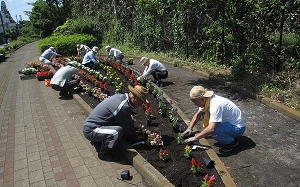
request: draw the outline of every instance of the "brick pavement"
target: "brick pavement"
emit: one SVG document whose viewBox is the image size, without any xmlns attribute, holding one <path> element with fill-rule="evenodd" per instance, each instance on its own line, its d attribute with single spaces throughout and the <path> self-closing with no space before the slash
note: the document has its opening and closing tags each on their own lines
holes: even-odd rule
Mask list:
<svg viewBox="0 0 300 187">
<path fill-rule="evenodd" d="M 0 101 L 1 103 L 0 112 L 0 185 L 9 187 L 14 186 L 36 186 L 40 187 L 45 186 L 86 186 L 90 187 L 95 186 L 104 186 L 108 187 L 121 186 L 149 186 L 135 168 L 124 159 L 117 163 L 104 162 L 99 159 L 96 150 L 82 135 L 82 126 L 87 114 L 74 100 L 60 100 L 57 92 L 53 90 L 49 87 L 45 87 L 44 82 L 40 82 L 35 79 L 20 80 L 18 71 L 24 68 L 25 63 L 32 61 L 37 61 L 39 54 L 37 50 L 37 42 L 26 45 L 27 46 L 21 48 L 11 57 L 4 62 L 0 63 Z M 133 180 L 125 181 L 120 180 L 120 173 L 124 170 L 129 170 Z"/>
</svg>

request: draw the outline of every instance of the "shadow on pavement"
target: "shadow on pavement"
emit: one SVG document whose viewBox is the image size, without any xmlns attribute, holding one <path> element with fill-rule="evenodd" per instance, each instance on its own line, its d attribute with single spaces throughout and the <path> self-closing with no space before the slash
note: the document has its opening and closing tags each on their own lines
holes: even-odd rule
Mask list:
<svg viewBox="0 0 300 187">
<path fill-rule="evenodd" d="M 218 156 L 221 157 L 227 157 L 233 155 L 235 155 L 243 151 L 254 148 L 256 145 L 256 144 L 251 138 L 244 136 L 242 136 L 238 138 L 239 142 L 239 144 L 231 151 L 227 153 L 219 153 Z"/>
</svg>

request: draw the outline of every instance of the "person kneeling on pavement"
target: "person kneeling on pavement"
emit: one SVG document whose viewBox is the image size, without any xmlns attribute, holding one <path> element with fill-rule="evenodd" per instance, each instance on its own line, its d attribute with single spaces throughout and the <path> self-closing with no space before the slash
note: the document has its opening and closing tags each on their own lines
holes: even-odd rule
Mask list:
<svg viewBox="0 0 300 187">
<path fill-rule="evenodd" d="M 228 152 L 238 145 L 238 141 L 237 137 L 242 136 L 246 129 L 244 119 L 240 109 L 231 101 L 229 99 L 216 95 L 215 95 L 213 91 L 207 91 L 204 87 L 200 86 L 194 86 L 190 92 L 190 99 L 199 109 L 194 115 L 188 127 L 182 134 L 184 136 L 192 134 L 192 129 L 195 125 L 200 119 L 203 113 L 204 114 L 203 125 L 204 129 L 199 133 L 194 136 L 184 140 L 184 143 L 188 144 L 211 135 L 213 139 L 224 146 L 219 149 L 220 153 Z"/>
<path fill-rule="evenodd" d="M 155 80 L 155 84 L 156 82 L 159 86 L 161 83 L 161 79 L 166 79 L 168 76 L 168 72 L 164 65 L 160 62 L 156 60 L 147 58 L 148 57 L 142 57 L 140 61 L 141 61 L 142 64 L 140 65 L 146 66 L 142 75 L 137 78 L 138 82 L 142 77 L 145 78 L 150 75 L 152 75 Z"/>
<path fill-rule="evenodd" d="M 99 154 L 99 158 L 102 160 L 109 161 L 113 162 L 121 159 L 121 157 L 112 153 L 112 149 L 115 148 L 119 141 L 123 138 L 127 141 L 134 142 L 138 141 L 138 135 L 133 121 L 132 114 L 133 109 L 142 106 L 143 103 L 148 103 L 147 96 L 148 98 L 148 93 L 147 89 L 142 86 L 138 85 L 134 87 L 129 85 L 128 88 L 130 92 L 122 94 L 121 93 L 117 93 L 110 97 L 104 100 L 96 106 L 87 118 L 83 126 L 83 133 L 86 139 L 90 140 L 92 143 L 97 142 L 102 142 L 101 148 Z"/>
<path fill-rule="evenodd" d="M 59 95 L 63 98 L 72 98 L 72 92 L 74 89 L 74 88 L 78 86 L 79 80 L 71 80 L 73 74 L 78 74 L 81 80 L 85 80 L 85 78 L 73 64 L 77 62 L 72 61 L 74 62 L 69 62 L 66 66 L 62 67 L 55 73 L 51 79 L 50 83 L 52 88 L 57 91 L 60 91 Z"/>
<path fill-rule="evenodd" d="M 87 52 L 84 56 L 82 63 L 85 67 L 88 67 L 93 69 L 97 69 L 101 66 L 100 65 L 97 60 L 97 56 L 96 56 L 99 50 L 99 48 L 95 46 L 94 46 L 91 51 Z"/>
</svg>

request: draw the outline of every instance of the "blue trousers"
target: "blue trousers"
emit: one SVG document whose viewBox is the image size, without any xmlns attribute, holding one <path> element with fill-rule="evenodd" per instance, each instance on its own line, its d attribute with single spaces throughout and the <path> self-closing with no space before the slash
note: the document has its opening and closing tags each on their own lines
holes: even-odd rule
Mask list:
<svg viewBox="0 0 300 187">
<path fill-rule="evenodd" d="M 242 136 L 246 129 L 246 127 L 237 127 L 233 125 L 228 122 L 223 122 L 225 123 L 218 123 L 213 134 L 212 135 L 213 139 L 214 139 L 220 143 L 225 144 L 230 144 L 234 139 L 236 137 Z"/>
</svg>

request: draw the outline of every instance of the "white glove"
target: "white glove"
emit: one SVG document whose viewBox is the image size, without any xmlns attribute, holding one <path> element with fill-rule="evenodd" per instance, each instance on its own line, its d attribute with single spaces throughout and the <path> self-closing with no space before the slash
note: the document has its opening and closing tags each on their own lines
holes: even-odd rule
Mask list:
<svg viewBox="0 0 300 187">
<path fill-rule="evenodd" d="M 192 133 L 192 129 L 191 128 L 187 128 L 182 134 L 182 136 L 190 135 Z"/>
<path fill-rule="evenodd" d="M 183 141 L 184 144 L 192 143 L 198 140 L 197 139 L 196 137 L 191 137 Z"/>
<path fill-rule="evenodd" d="M 140 75 L 137 79 L 137 81 L 140 81 L 141 77 Z"/>
</svg>

